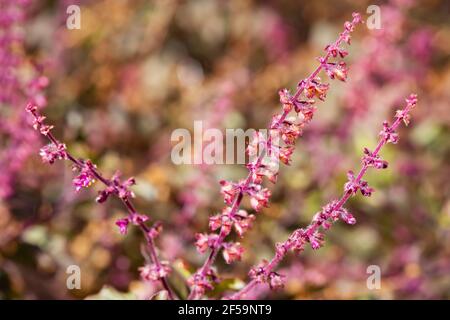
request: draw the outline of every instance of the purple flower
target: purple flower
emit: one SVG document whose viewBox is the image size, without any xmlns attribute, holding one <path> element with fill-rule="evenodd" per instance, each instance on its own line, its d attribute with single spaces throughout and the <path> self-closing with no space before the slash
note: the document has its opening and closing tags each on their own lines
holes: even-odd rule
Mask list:
<svg viewBox="0 0 450 320">
<path fill-rule="evenodd" d="M 341 219 L 348 224 L 352 225 L 356 223 L 356 221 L 355 217 L 344 208 L 341 208 L 339 211 Z"/>
<path fill-rule="evenodd" d="M 367 196 L 371 196 L 371 195 L 374 190 L 373 188 L 369 187 L 368 183 L 366 181 L 359 179 L 358 181 L 355 177 L 353 171 L 348 171 L 347 175 L 348 179 L 348 181 L 344 186 L 345 193 L 346 192 L 350 192 L 350 194 L 355 195 L 358 190 L 359 189 L 362 195 Z"/>
<path fill-rule="evenodd" d="M 88 168 L 83 168 L 79 174 L 80 175 L 77 176 L 73 179 L 73 183 L 77 192 L 81 190 L 83 188 L 87 188 L 92 185 L 95 181 L 95 180 Z"/>
<path fill-rule="evenodd" d="M 384 160 L 382 160 L 378 154 L 374 155 L 368 148 L 364 148 L 364 154 L 365 154 L 362 159 L 363 164 L 368 167 L 373 167 L 377 169 L 386 169 L 388 166 L 388 162 Z"/>
<path fill-rule="evenodd" d="M 58 144 L 58 146 L 57 146 L 53 143 L 51 143 L 41 148 L 39 153 L 44 163 L 53 164 L 55 160 L 62 159 L 66 159 L 67 155 L 66 150 L 66 146 L 63 144 Z"/>
<path fill-rule="evenodd" d="M 387 121 L 384 121 L 383 124 L 383 129 L 384 130 L 380 131 L 380 136 L 383 137 L 386 142 L 396 144 L 398 141 L 398 135 L 393 128 L 390 127 Z"/>
<path fill-rule="evenodd" d="M 130 215 L 130 221 L 135 225 L 142 225 L 140 224 L 144 223 L 149 220 L 149 217 L 147 215 L 137 214 L 139 213 L 134 213 Z"/>
<path fill-rule="evenodd" d="M 168 262 L 166 261 L 161 261 L 159 265 L 155 264 L 145 265 L 144 267 L 140 267 L 139 269 L 141 277 L 145 280 L 150 281 L 157 281 L 168 276 L 171 271 L 171 269 Z"/>
<path fill-rule="evenodd" d="M 269 279 L 269 285 L 272 290 L 275 290 L 280 289 L 284 287 L 285 281 L 286 276 L 280 274 L 276 272 L 271 272 L 268 277 Z"/>
<path fill-rule="evenodd" d="M 129 221 L 130 223 L 129 218 L 125 218 L 121 219 L 118 219 L 115 223 L 119 228 L 119 232 L 123 235 L 127 234 L 128 227 Z"/>
<path fill-rule="evenodd" d="M 244 249 L 240 243 L 239 242 L 233 243 L 234 242 L 231 242 L 223 244 L 223 251 L 222 251 L 225 262 L 228 264 L 232 263 L 232 262 L 241 260 L 242 255 L 244 251 Z"/>
<path fill-rule="evenodd" d="M 203 253 L 209 248 L 214 247 L 216 241 L 218 237 L 216 234 L 197 233 L 195 236 L 196 241 L 195 244 L 198 251 L 198 252 Z"/>
</svg>

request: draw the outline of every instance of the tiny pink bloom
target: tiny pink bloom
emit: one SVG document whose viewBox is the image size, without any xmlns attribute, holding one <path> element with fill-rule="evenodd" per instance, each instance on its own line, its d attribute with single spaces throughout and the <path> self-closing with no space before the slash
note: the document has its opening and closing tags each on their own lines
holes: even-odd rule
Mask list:
<svg viewBox="0 0 450 320">
<path fill-rule="evenodd" d="M 220 214 L 212 216 L 209 219 L 209 228 L 213 231 L 217 230 L 218 229 L 222 226 L 222 215 Z"/>
<path fill-rule="evenodd" d="M 275 290 L 280 289 L 284 287 L 285 279 L 286 276 L 282 275 L 279 274 L 275 272 L 271 272 L 269 275 L 269 285 L 271 289 Z"/>
<path fill-rule="evenodd" d="M 344 82 L 346 81 L 348 72 L 348 69 L 345 63 L 346 62 L 339 62 L 338 64 L 332 63 L 328 63 L 324 64 L 324 68 L 330 79 L 335 79 L 335 78 Z"/>
<path fill-rule="evenodd" d="M 171 271 L 171 269 L 168 262 L 166 261 L 161 261 L 159 266 L 155 264 L 147 265 L 144 266 L 139 268 L 140 274 L 143 279 L 149 281 L 157 281 L 167 276 L 168 276 Z"/>
<path fill-rule="evenodd" d="M 222 253 L 225 261 L 228 264 L 232 263 L 232 262 L 241 260 L 242 255 L 244 251 L 244 250 L 240 243 L 236 242 L 237 243 L 225 243 L 223 246 L 224 248 Z"/>
<path fill-rule="evenodd" d="M 333 57 L 337 57 L 338 55 L 342 58 L 343 58 L 348 55 L 348 52 L 345 50 L 337 46 L 333 45 L 327 45 L 325 48 L 326 51 L 330 53 Z"/>
<path fill-rule="evenodd" d="M 327 92 L 329 88 L 329 84 L 325 84 L 321 82 L 319 78 L 317 78 L 308 82 L 305 89 L 305 94 L 308 99 L 315 97 L 323 101 L 325 100 Z"/>
<path fill-rule="evenodd" d="M 251 197 L 250 202 L 251 205 L 253 209 L 257 212 L 258 212 L 264 207 L 268 207 L 268 205 L 269 199 L 271 195 L 271 191 L 266 188 L 261 188 L 261 186 L 260 185 L 256 185 L 253 190 L 249 192 Z"/>
<path fill-rule="evenodd" d="M 322 233 L 316 232 L 311 236 L 310 235 L 309 239 L 311 246 L 313 250 L 317 250 L 324 245 L 324 236 Z"/>
<path fill-rule="evenodd" d="M 60 144 L 56 147 L 54 143 L 50 143 L 40 149 L 40 155 L 44 163 L 53 164 L 55 160 L 60 159 L 65 159 L 67 156 L 66 150 L 66 146 L 64 144 Z"/>
<path fill-rule="evenodd" d="M 139 214 L 135 213 L 130 216 L 130 221 L 135 225 L 139 225 L 149 220 L 148 216 L 146 215 Z"/>
<path fill-rule="evenodd" d="M 383 129 L 380 133 L 380 136 L 384 138 L 386 142 L 389 142 L 395 144 L 398 142 L 398 135 L 395 131 L 395 130 L 390 127 L 387 121 L 384 121 L 383 124 Z"/>
<path fill-rule="evenodd" d="M 108 199 L 109 195 L 113 194 L 115 192 L 115 188 L 112 186 L 108 186 L 103 190 L 98 192 L 98 196 L 96 198 L 96 202 L 101 203 L 105 202 Z"/>
<path fill-rule="evenodd" d="M 118 219 L 115 223 L 119 228 L 120 233 L 124 235 L 127 233 L 128 226 L 129 222 L 129 218 L 125 218 L 121 219 Z"/>
<path fill-rule="evenodd" d="M 388 162 L 384 160 L 381 159 L 379 155 L 374 155 L 369 149 L 365 148 L 364 149 L 364 154 L 365 154 L 362 159 L 364 165 L 367 166 L 371 166 L 378 169 L 386 169 L 388 166 Z"/>
<path fill-rule="evenodd" d="M 161 233 L 163 229 L 162 223 L 158 221 L 159 222 L 155 222 L 148 232 L 148 236 L 153 239 L 156 239 Z"/>
<path fill-rule="evenodd" d="M 292 96 L 290 95 L 289 90 L 285 89 L 280 89 L 282 90 L 279 90 L 280 101 L 283 107 L 283 111 L 288 112 L 289 112 L 293 109 L 294 105 L 292 100 Z"/>
<path fill-rule="evenodd" d="M 215 244 L 218 237 L 218 235 L 214 234 L 197 233 L 195 236 L 196 241 L 195 246 L 196 244 L 197 249 L 200 253 L 204 253 L 208 248 L 212 248 Z"/>
<path fill-rule="evenodd" d="M 249 143 L 246 150 L 247 154 L 252 157 L 254 156 L 258 156 L 262 150 L 266 147 L 267 143 L 266 137 L 259 131 L 256 131 L 253 136 L 252 140 Z"/>
<path fill-rule="evenodd" d="M 34 104 L 30 102 L 29 102 L 26 107 L 25 110 L 30 113 L 36 112 L 37 110 L 37 106 Z"/>
<path fill-rule="evenodd" d="M 288 147 L 280 148 L 280 152 L 279 157 L 282 162 L 287 165 L 290 165 L 291 159 L 294 149 L 294 147 L 292 146 L 286 146 Z"/>
<path fill-rule="evenodd" d="M 340 215 L 341 219 L 347 223 L 348 224 L 352 225 L 356 223 L 356 220 L 353 215 L 346 210 L 346 209 L 343 208 L 339 210 Z"/>
<path fill-rule="evenodd" d="M 264 259 L 260 264 L 251 268 L 248 274 L 251 279 L 256 280 L 256 282 L 261 283 L 266 282 L 267 280 L 267 278 L 265 274 L 265 270 L 268 263 L 268 261 Z"/>
<path fill-rule="evenodd" d="M 197 250 L 201 253 L 205 253 L 209 246 L 209 238 L 207 234 L 202 233 L 198 233 L 195 235 L 196 241 L 195 246 L 196 244 Z"/>
<path fill-rule="evenodd" d="M 89 170 L 82 169 L 78 176 L 73 179 L 73 183 L 77 192 L 81 190 L 82 188 L 86 188 L 92 185 L 95 181 L 95 180 Z"/>
<path fill-rule="evenodd" d="M 241 237 L 243 236 L 245 232 L 246 232 L 251 228 L 252 224 L 255 219 L 255 216 L 253 215 L 249 215 L 248 217 L 242 218 L 236 218 L 236 220 L 234 223 L 234 227 L 238 235 Z M 239 210 L 242 211 L 244 210 Z"/>
<path fill-rule="evenodd" d="M 211 282 L 210 278 L 215 278 L 213 274 L 210 276 L 199 273 L 194 273 L 187 281 L 188 285 L 199 295 L 203 295 L 207 290 L 209 290 L 213 289 L 212 280 Z"/>
<path fill-rule="evenodd" d="M 230 181 L 222 180 L 220 181 L 221 187 L 221 192 L 224 197 L 224 201 L 229 205 L 231 205 L 233 201 L 236 196 L 240 191 L 240 190 L 239 186 L 235 183 L 234 183 Z"/>
</svg>

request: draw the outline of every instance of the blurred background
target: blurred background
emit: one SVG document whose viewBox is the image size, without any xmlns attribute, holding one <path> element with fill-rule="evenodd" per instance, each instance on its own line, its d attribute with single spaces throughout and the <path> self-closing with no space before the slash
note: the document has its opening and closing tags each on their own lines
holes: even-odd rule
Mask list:
<svg viewBox="0 0 450 320">
<path fill-rule="evenodd" d="M 357 225 L 336 224 L 326 235 L 326 246 L 315 253 L 309 248 L 298 257 L 290 255 L 279 269 L 288 278 L 284 290 L 274 292 L 260 287 L 260 298 L 291 299 L 450 299 L 450 154 L 449 131 L 450 43 L 449 2 L 404 0 L 378 1 L 249 1 L 174 0 L 148 1 L 66 0 L 62 1 L 0 0 L 1 49 L 0 104 L 0 299 L 148 298 L 158 290 L 158 285 L 140 280 L 138 268 L 144 264 L 141 232 L 133 227 L 126 236 L 120 235 L 114 222 L 127 213 L 116 199 L 100 205 L 94 201 L 99 184 L 75 193 L 70 165 L 62 160 L 51 166 L 42 163 L 38 150 L 46 142 L 30 127 L 23 110 L 27 100 L 34 99 L 55 128 L 54 133 L 65 142 L 75 156 L 92 159 L 107 177 L 119 169 L 125 177 L 136 176 L 136 205 L 141 212 L 163 222 L 164 231 L 157 241 L 161 256 L 171 262 L 176 273 L 171 283 L 182 297 L 187 293 L 184 281 L 207 257 L 196 252 L 193 233 L 207 231 L 208 216 L 223 208 L 218 180 L 245 178 L 247 170 L 242 165 L 175 166 L 170 159 L 172 130 L 179 128 L 192 130 L 194 120 L 203 120 L 211 128 L 265 128 L 272 115 L 280 110 L 278 89 L 292 87 L 314 70 L 326 44 L 333 42 L 354 10 L 367 17 L 366 8 L 373 3 L 381 7 L 381 30 L 369 30 L 364 24 L 355 31 L 346 61 L 350 69 L 347 83 L 333 81 L 325 103 L 320 103 L 317 114 L 298 142 L 291 166 L 282 166 L 277 184 L 270 187 L 273 192 L 270 208 L 264 209 L 242 242 L 247 249 L 242 262 L 227 266 L 220 257 L 216 262 L 224 281 L 209 296 L 216 297 L 243 284 L 252 265 L 273 255 L 275 242 L 285 240 L 291 231 L 308 223 L 321 206 L 342 194 L 347 171 L 359 169 L 363 146 L 374 148 L 384 119 L 390 120 L 408 94 L 415 91 L 420 98 L 409 127 L 400 129 L 400 143 L 383 148 L 382 157 L 390 161 L 389 170 L 368 172 L 367 180 L 377 191 L 369 198 L 353 197 L 347 206 L 357 219 Z M 75 264 L 81 267 L 81 290 L 66 289 L 66 267 Z M 67 7 L 73 3 L 81 7 L 81 29 L 66 29 Z M 372 264 L 381 267 L 381 290 L 368 290 L 366 268 Z"/>
</svg>

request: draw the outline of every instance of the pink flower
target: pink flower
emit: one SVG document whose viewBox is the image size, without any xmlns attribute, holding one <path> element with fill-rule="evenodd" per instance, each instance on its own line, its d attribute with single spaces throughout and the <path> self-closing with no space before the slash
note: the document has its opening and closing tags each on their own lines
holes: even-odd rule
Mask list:
<svg viewBox="0 0 450 320">
<path fill-rule="evenodd" d="M 267 260 L 262 260 L 262 262 L 256 266 L 252 267 L 249 272 L 248 274 L 250 278 L 254 280 L 258 283 L 261 283 L 266 282 L 267 276 L 266 278 L 265 272 L 268 262 Z"/>
<path fill-rule="evenodd" d="M 359 189 L 362 195 L 367 196 L 371 196 L 371 195 L 374 190 L 373 188 L 369 187 L 368 183 L 366 181 L 362 180 L 356 181 L 353 171 L 349 171 L 347 175 L 348 178 L 348 182 L 344 185 L 344 189 L 346 192 L 350 192 L 353 196 L 358 190 Z"/>
<path fill-rule="evenodd" d="M 316 97 L 321 100 L 324 101 L 326 97 L 327 92 L 329 88 L 329 84 L 327 84 L 321 83 L 320 78 L 317 77 L 316 79 L 309 81 L 306 85 L 305 89 L 305 93 L 306 97 L 310 99 L 311 98 Z"/>
<path fill-rule="evenodd" d="M 129 220 L 128 218 L 124 218 L 122 219 L 118 219 L 115 223 L 119 228 L 120 233 L 123 235 L 127 234 L 128 225 L 130 221 Z"/>
<path fill-rule="evenodd" d="M 266 147 L 267 142 L 266 138 L 260 131 L 256 131 L 253 136 L 252 140 L 249 143 L 246 150 L 247 154 L 251 157 L 258 156 L 262 150 Z"/>
<path fill-rule="evenodd" d="M 316 232 L 314 234 L 309 237 L 309 241 L 313 250 L 317 250 L 324 245 L 324 236 L 322 233 Z"/>
<path fill-rule="evenodd" d="M 395 117 L 399 119 L 404 122 L 405 125 L 408 126 L 410 122 L 410 117 L 409 113 L 404 110 L 396 110 L 396 112 Z"/>
<path fill-rule="evenodd" d="M 155 264 L 147 265 L 144 266 L 139 268 L 140 274 L 143 279 L 149 281 L 157 281 L 169 275 L 171 271 L 171 269 L 168 262 L 166 261 L 161 261 L 159 266 Z"/>
<path fill-rule="evenodd" d="M 79 174 L 80 175 L 76 176 L 73 180 L 73 183 L 77 192 L 81 190 L 82 188 L 86 188 L 92 185 L 95 181 L 94 177 L 92 175 L 89 169 L 83 168 Z"/>
<path fill-rule="evenodd" d="M 302 134 L 302 131 L 303 123 L 298 123 L 296 118 L 292 117 L 288 118 L 286 118 L 278 127 L 281 138 L 286 145 L 293 145 L 295 144 L 295 140 Z"/>
<path fill-rule="evenodd" d="M 114 194 L 115 190 L 116 189 L 112 186 L 108 186 L 103 190 L 98 192 L 98 195 L 95 200 L 97 201 L 95 202 L 101 203 L 105 202 L 111 194 Z"/>
<path fill-rule="evenodd" d="M 292 155 L 294 151 L 294 147 L 292 146 L 288 146 L 286 147 L 280 148 L 279 158 L 284 164 L 289 165 L 290 165 Z"/>
<path fill-rule="evenodd" d="M 264 207 L 268 207 L 268 202 L 271 195 L 271 191 L 266 188 L 262 188 L 260 185 L 254 184 L 247 190 L 247 193 L 251 196 L 250 201 L 250 202 L 253 209 L 257 212 L 258 212 Z"/>
<path fill-rule="evenodd" d="M 217 230 L 217 229 L 221 228 L 221 232 L 225 234 L 229 234 L 233 223 L 232 218 L 230 215 L 231 208 L 227 207 L 228 208 L 223 209 L 222 213 L 214 216 L 210 217 L 209 224 L 210 229 L 213 231 Z"/>
<path fill-rule="evenodd" d="M 379 132 L 381 133 L 379 135 L 384 138 L 386 142 L 389 142 L 395 144 L 398 142 L 398 135 L 395 131 L 395 130 L 390 127 L 387 121 L 384 121 L 383 124 L 383 130 Z"/>
<path fill-rule="evenodd" d="M 348 224 L 352 225 L 356 223 L 356 220 L 352 214 L 348 212 L 345 208 L 341 208 L 339 211 L 341 219 Z"/>
<path fill-rule="evenodd" d="M 153 239 L 155 239 L 160 235 L 163 230 L 163 226 L 161 222 L 157 221 L 159 222 L 154 223 L 153 225 L 148 232 L 148 236 Z"/>
<path fill-rule="evenodd" d="M 345 82 L 347 77 L 348 71 L 348 69 L 345 62 L 339 62 L 338 64 L 334 63 L 326 63 L 324 64 L 324 68 L 327 74 L 332 80 L 336 78 L 337 79 L 342 81 Z"/>
<path fill-rule="evenodd" d="M 142 225 L 140 224 L 144 223 L 149 220 L 149 219 L 147 215 L 137 214 L 139 213 L 135 213 L 130 215 L 130 221 L 135 225 Z"/>
<path fill-rule="evenodd" d="M 280 103 L 282 104 L 283 110 L 283 111 L 288 112 L 289 112 L 293 109 L 294 105 L 292 98 L 292 97 L 287 89 L 280 89 L 278 93 L 280 97 Z"/>
<path fill-rule="evenodd" d="M 207 249 L 213 247 L 218 237 L 216 234 L 197 233 L 195 236 L 196 240 L 195 246 L 196 244 L 197 249 L 200 253 L 204 253 Z"/>
<path fill-rule="evenodd" d="M 209 219 L 209 227 L 213 232 L 222 226 L 222 215 L 220 214 L 212 216 Z"/>
<path fill-rule="evenodd" d="M 221 192 L 224 197 L 224 202 L 229 205 L 231 205 L 236 196 L 240 191 L 240 190 L 239 186 L 235 183 L 230 181 L 222 180 L 220 181 L 221 187 Z"/>
<path fill-rule="evenodd" d="M 381 159 L 379 155 L 374 155 L 368 148 L 364 148 L 364 154 L 365 154 L 362 159 L 363 164 L 368 167 L 373 167 L 379 169 L 386 169 L 388 166 L 388 162 L 384 160 Z"/>
<path fill-rule="evenodd" d="M 31 102 L 27 103 L 25 110 L 30 113 L 33 113 L 37 111 L 37 106 L 33 103 L 29 103 Z"/>
<path fill-rule="evenodd" d="M 246 166 L 249 170 L 251 174 L 252 182 L 256 184 L 261 184 L 264 176 L 272 183 L 276 183 L 278 175 L 278 164 L 275 158 L 271 156 L 271 157 L 263 159 L 265 160 L 269 160 L 264 163 L 260 163 L 257 159 L 253 162 L 247 164 Z"/>
<path fill-rule="evenodd" d="M 39 153 L 44 163 L 53 164 L 55 160 L 60 159 L 66 159 L 67 155 L 66 151 L 66 147 L 64 144 L 60 144 L 57 146 L 53 143 L 51 143 L 41 148 Z"/>
<path fill-rule="evenodd" d="M 247 212 L 244 210 L 239 210 L 239 214 L 235 218 L 234 227 L 238 235 L 241 237 L 250 229 L 255 219 L 255 215 L 247 215 Z"/>
<path fill-rule="evenodd" d="M 242 255 L 244 251 L 244 250 L 240 243 L 236 242 L 237 243 L 227 243 L 223 244 L 223 251 L 222 251 L 225 262 L 228 264 L 232 263 L 232 262 L 241 260 Z"/>
<path fill-rule="evenodd" d="M 210 279 L 211 277 L 214 281 L 215 280 L 215 276 L 213 272 L 211 271 L 210 270 L 209 274 L 204 275 L 206 274 L 197 273 L 193 274 L 188 280 L 187 282 L 190 287 L 192 287 L 192 290 L 195 290 L 196 294 L 199 295 L 203 295 L 206 291 L 207 290 L 212 290 L 213 288 L 212 282 Z"/>
<path fill-rule="evenodd" d="M 331 54 L 331 56 L 336 57 L 339 55 L 342 59 L 343 58 L 348 55 L 348 51 L 345 50 L 333 44 L 334 45 L 327 45 L 324 50 L 325 50 Z"/>
<path fill-rule="evenodd" d="M 284 286 L 286 276 L 279 274 L 276 272 L 271 272 L 269 275 L 269 285 L 272 290 L 275 290 L 283 288 Z"/>
</svg>

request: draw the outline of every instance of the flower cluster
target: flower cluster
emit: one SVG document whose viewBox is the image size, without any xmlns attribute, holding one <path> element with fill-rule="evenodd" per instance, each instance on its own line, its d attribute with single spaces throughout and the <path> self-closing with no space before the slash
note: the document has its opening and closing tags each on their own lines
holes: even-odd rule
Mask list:
<svg viewBox="0 0 450 320">
<path fill-rule="evenodd" d="M 353 195 L 359 190 L 363 196 L 368 196 L 369 198 L 374 190 L 374 189 L 370 187 L 366 181 L 356 178 L 353 172 L 354 171 L 348 171 L 347 175 L 348 181 L 344 186 L 344 187 L 345 192 L 348 192 Z"/>
<path fill-rule="evenodd" d="M 269 189 L 262 186 L 263 179 L 267 178 L 270 182 L 275 183 L 278 176 L 278 166 L 280 161 L 285 164 L 290 164 L 296 140 L 302 133 L 303 127 L 312 120 L 315 110 L 315 99 L 324 100 L 331 85 L 322 81 L 318 75 L 323 69 L 331 79 L 346 80 L 348 70 L 346 65 L 342 60 L 330 61 L 330 59 L 341 59 L 348 54 L 341 46 L 343 42 L 350 43 L 350 34 L 354 29 L 356 25 L 362 22 L 359 13 L 353 13 L 353 20 L 345 23 L 344 30 L 336 41 L 325 48 L 326 55 L 317 59 L 321 63 L 310 76 L 299 82 L 296 92 L 292 95 L 286 88 L 279 91 L 280 101 L 282 105 L 282 112 L 273 116 L 269 126 L 269 133 L 267 138 L 260 132 L 256 132 L 247 149 L 247 153 L 251 159 L 247 166 L 249 173 L 246 179 L 236 182 L 221 180 L 221 192 L 224 197 L 224 201 L 229 207 L 223 210 L 222 214 L 212 217 L 209 226 L 212 231 L 220 229 L 219 235 L 198 234 L 196 238 L 196 245 L 199 252 L 204 252 L 209 248 L 212 252 L 201 268 L 190 278 L 191 292 L 188 298 L 197 299 L 202 295 L 207 287 L 212 287 L 212 282 L 207 286 L 201 285 L 197 281 L 205 282 L 219 250 L 224 249 L 224 257 L 227 263 L 240 259 L 243 251 L 241 246 L 236 243 L 224 243 L 224 240 L 231 230 L 231 226 L 236 223 L 236 217 L 239 217 L 240 207 L 244 195 L 249 195 L 251 207 L 258 213 L 263 207 L 268 207 L 271 194 Z M 313 244 L 319 248 L 321 242 L 321 234 L 312 234 L 310 238 Z M 274 286 L 281 281 L 281 277 L 275 274 L 271 276 L 266 275 L 268 280 L 272 276 Z M 292 111 L 296 112 L 294 116 L 288 116 Z M 249 222 L 245 220 L 244 226 L 249 226 Z"/>
<path fill-rule="evenodd" d="M 170 274 L 171 270 L 168 261 L 162 261 L 158 264 L 149 264 L 139 268 L 140 275 L 144 280 L 151 281 L 157 281 L 162 279 L 166 277 Z"/>
<path fill-rule="evenodd" d="M 51 143 L 41 148 L 39 153 L 44 163 L 52 164 L 56 161 L 54 160 L 59 160 L 66 159 L 67 156 L 66 151 L 66 145 L 61 143 L 57 145 L 53 144 L 55 143 Z"/>
<path fill-rule="evenodd" d="M 376 155 L 367 148 L 364 148 L 363 153 L 364 151 L 364 156 L 362 157 L 362 161 L 365 166 L 369 167 L 373 167 L 377 169 L 385 169 L 388 167 L 388 163 L 386 160 L 382 160 L 379 155 Z"/>
<path fill-rule="evenodd" d="M 380 159 L 378 155 L 381 149 L 385 144 L 394 142 L 391 138 L 394 133 L 397 137 L 396 130 L 400 123 L 407 116 L 409 117 L 409 112 L 417 105 L 417 95 L 411 94 L 406 100 L 406 107 L 400 111 L 402 116 L 398 117 L 399 111 L 397 113 L 395 122 L 389 126 L 386 121 L 383 123 L 384 128 L 383 132 L 389 132 L 390 136 L 381 134 L 381 138 L 373 153 L 366 148 L 364 150 L 365 155 L 362 162 L 362 167 L 357 176 L 350 170 L 347 176 L 349 180 L 344 187 L 344 194 L 339 200 L 335 200 L 324 206 L 321 211 L 315 214 L 311 222 L 307 227 L 298 229 L 293 232 L 285 242 L 277 244 L 274 258 L 270 262 L 264 261 L 260 264 L 250 269 L 249 273 L 250 281 L 245 287 L 238 292 L 230 296 L 231 299 L 239 299 L 245 296 L 252 288 L 261 283 L 267 283 L 272 289 L 274 270 L 284 258 L 288 251 L 292 251 L 299 253 L 305 249 L 305 245 L 309 243 L 312 249 L 316 250 L 324 245 L 324 231 L 328 230 L 334 222 L 341 220 L 348 224 L 352 225 L 356 223 L 354 216 L 346 210 L 343 206 L 350 197 L 360 190 L 363 195 L 368 196 L 374 191 L 362 178 L 370 166 L 376 169 L 385 169 L 387 166 L 377 164 Z M 277 282 L 282 282 L 283 277 L 277 274 Z"/>
<path fill-rule="evenodd" d="M 263 260 L 260 264 L 256 266 L 251 268 L 249 272 L 249 277 L 258 283 L 268 283 L 272 290 L 280 289 L 284 287 L 285 276 L 273 271 L 268 273 L 264 272 L 268 264 L 268 260 Z"/>
</svg>

